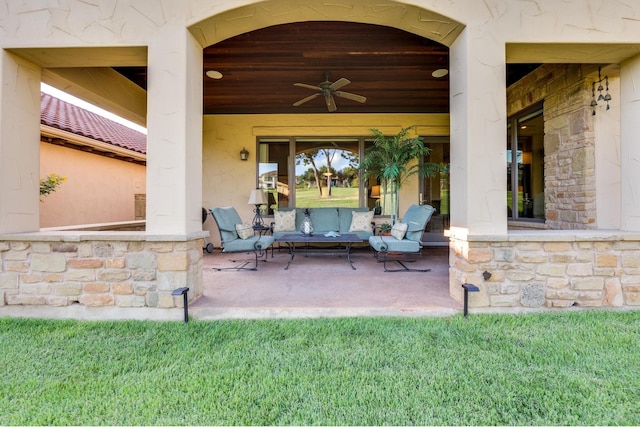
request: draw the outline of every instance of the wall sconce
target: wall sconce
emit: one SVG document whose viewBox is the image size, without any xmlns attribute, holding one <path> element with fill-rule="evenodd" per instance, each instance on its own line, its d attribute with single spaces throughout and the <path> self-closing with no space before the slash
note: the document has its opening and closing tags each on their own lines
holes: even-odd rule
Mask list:
<svg viewBox="0 0 640 427">
<path fill-rule="evenodd" d="M 240 158 L 243 162 L 244 161 L 248 160 L 249 154 L 249 152 L 243 146 L 243 148 L 240 152 Z"/>
<path fill-rule="evenodd" d="M 601 69 L 599 66 L 598 71 L 598 80 L 592 83 L 592 99 L 590 105 L 592 108 L 592 115 L 596 114 L 595 108 L 601 100 L 606 102 L 606 110 L 610 110 L 609 102 L 612 98 L 609 92 L 608 80 L 608 76 L 601 77 Z M 595 95 L 596 89 L 596 84 L 598 84 L 597 90 L 599 94 L 597 100 Z M 603 80 L 606 83 L 604 88 L 602 84 Z M 604 96 L 602 93 L 603 89 L 605 92 Z"/>
</svg>

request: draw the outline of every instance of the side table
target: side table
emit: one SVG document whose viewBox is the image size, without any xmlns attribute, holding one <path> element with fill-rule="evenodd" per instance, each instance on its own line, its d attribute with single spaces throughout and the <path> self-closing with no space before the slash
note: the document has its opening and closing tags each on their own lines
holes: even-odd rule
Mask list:
<svg viewBox="0 0 640 427">
<path fill-rule="evenodd" d="M 252 227 L 255 233 L 261 236 L 271 232 L 271 227 L 267 226 L 263 224 L 254 224 Z"/>
</svg>

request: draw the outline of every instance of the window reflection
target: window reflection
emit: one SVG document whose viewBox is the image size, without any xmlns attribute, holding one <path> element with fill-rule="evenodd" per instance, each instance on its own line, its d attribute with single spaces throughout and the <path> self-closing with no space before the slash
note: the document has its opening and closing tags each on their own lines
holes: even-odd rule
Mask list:
<svg viewBox="0 0 640 427">
<path fill-rule="evenodd" d="M 268 191 L 273 200 L 270 204 L 268 214 L 279 207 L 318 207 L 322 206 L 341 207 L 361 207 L 362 185 L 358 168 L 362 138 L 348 138 L 328 137 L 312 138 L 263 138 L 259 140 L 260 152 L 258 170 L 258 185 Z"/>
</svg>

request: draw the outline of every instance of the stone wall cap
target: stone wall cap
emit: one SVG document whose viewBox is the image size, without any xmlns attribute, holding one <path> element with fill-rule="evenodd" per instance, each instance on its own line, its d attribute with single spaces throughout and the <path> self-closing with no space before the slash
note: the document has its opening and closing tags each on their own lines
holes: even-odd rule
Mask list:
<svg viewBox="0 0 640 427">
<path fill-rule="evenodd" d="M 129 227 L 131 231 L 131 227 L 143 227 L 137 229 L 143 230 L 146 225 L 146 220 L 135 220 L 131 221 L 125 221 L 102 223 L 85 224 L 64 226 L 41 228 L 40 231 L 45 232 L 51 231 L 55 232 L 64 231 L 109 231 L 127 231 L 122 228 Z"/>
<path fill-rule="evenodd" d="M 468 241 L 485 242 L 495 242 L 499 241 L 510 242 L 547 242 L 551 241 L 566 242 L 573 241 L 577 242 L 584 241 L 640 241 L 640 232 L 636 231 L 610 230 L 512 230 L 503 235 L 475 235 L 471 234 L 466 236 Z"/>
<path fill-rule="evenodd" d="M 161 241 L 189 241 L 209 237 L 209 232 L 205 230 L 186 234 L 148 234 L 144 231 L 135 232 L 129 231 L 124 232 L 110 231 L 45 231 L 18 233 L 0 234 L 0 241 L 30 241 L 53 242 L 72 242 L 95 241 L 152 241 L 156 242 Z"/>
</svg>

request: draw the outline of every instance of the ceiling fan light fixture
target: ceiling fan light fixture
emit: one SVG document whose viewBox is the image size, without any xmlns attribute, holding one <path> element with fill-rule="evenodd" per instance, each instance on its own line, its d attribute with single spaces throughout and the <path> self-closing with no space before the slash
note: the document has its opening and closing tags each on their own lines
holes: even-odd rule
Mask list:
<svg viewBox="0 0 640 427">
<path fill-rule="evenodd" d="M 207 77 L 212 78 L 210 79 L 215 79 L 217 80 L 222 78 L 223 77 L 222 73 L 216 70 L 210 70 L 205 73 Z"/>
<path fill-rule="evenodd" d="M 338 110 L 333 95 L 343 98 L 362 103 L 366 103 L 366 97 L 359 95 L 338 90 L 351 83 L 351 81 L 343 77 L 332 83 L 328 80 L 330 73 L 326 72 L 325 75 L 325 81 L 320 83 L 316 86 L 302 83 L 293 83 L 294 86 L 313 90 L 317 92 L 294 103 L 293 106 L 299 106 L 317 97 L 322 96 L 324 97 L 327 108 L 330 113 Z"/>
<path fill-rule="evenodd" d="M 441 78 L 447 75 L 449 71 L 447 70 L 449 69 L 440 68 L 442 69 L 437 69 L 432 72 L 432 76 L 435 78 Z"/>
</svg>

